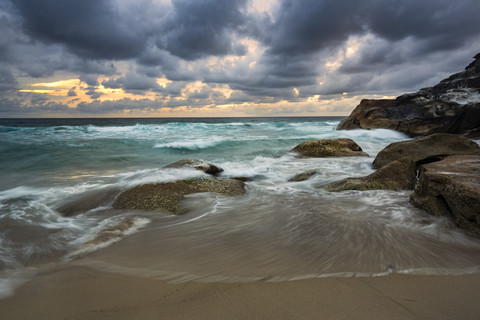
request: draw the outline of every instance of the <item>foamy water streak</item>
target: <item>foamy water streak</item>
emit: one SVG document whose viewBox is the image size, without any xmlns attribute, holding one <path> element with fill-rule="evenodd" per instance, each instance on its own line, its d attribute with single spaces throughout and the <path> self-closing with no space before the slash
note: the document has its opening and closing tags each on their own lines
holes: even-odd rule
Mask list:
<svg viewBox="0 0 480 320">
<path fill-rule="evenodd" d="M 330 118 L 248 119 L 142 119 L 0 120 L 0 167 L 2 178 L 0 186 L 0 294 L 6 294 L 27 275 L 23 270 L 33 270 L 39 266 L 78 259 L 77 262 L 111 270 L 178 281 L 194 280 L 211 281 L 245 281 L 264 280 L 277 281 L 334 275 L 382 275 L 390 272 L 461 273 L 478 271 L 480 264 L 480 241 L 452 225 L 448 219 L 433 218 L 410 205 L 408 192 L 381 191 L 328 193 L 320 189 L 324 184 L 344 178 L 369 174 L 374 156 L 389 143 L 409 139 L 404 134 L 388 130 L 370 130 L 334 131 L 340 119 Z M 167 214 L 113 210 L 110 205 L 121 191 L 139 184 L 165 182 L 204 176 L 202 172 L 191 169 L 166 169 L 162 167 L 184 158 L 204 159 L 224 168 L 223 177 L 249 177 L 246 195 L 232 198 L 206 194 L 190 195 L 185 203 L 185 216 L 172 216 Z M 307 139 L 351 137 L 371 156 L 358 158 L 299 159 L 287 151 Z M 308 170 L 317 170 L 316 175 L 304 182 L 287 182 L 292 176 Z"/>
<path fill-rule="evenodd" d="M 361 159 L 347 158 L 343 164 L 336 161 L 321 159 L 298 159 L 286 157 L 257 159 L 241 168 L 250 168 L 249 175 L 255 176 L 257 180 L 248 184 L 248 194 L 244 197 L 227 198 L 222 196 L 210 197 L 203 195 L 191 196 L 187 205 L 191 212 L 184 216 L 156 220 L 140 233 L 123 240 L 107 250 L 97 252 L 80 263 L 119 272 L 178 281 L 250 281 L 257 280 L 280 281 L 313 277 L 385 275 L 391 272 L 411 273 L 454 274 L 480 271 L 480 241 L 457 228 L 447 219 L 432 217 L 412 206 L 408 200 L 409 192 L 380 191 L 329 193 L 318 188 L 333 176 L 348 175 L 340 168 L 356 167 L 360 176 L 372 170 Z M 309 181 L 294 183 L 285 181 L 299 166 L 306 169 L 319 168 L 319 174 Z M 237 174 L 232 163 L 224 163 L 225 171 Z"/>
</svg>

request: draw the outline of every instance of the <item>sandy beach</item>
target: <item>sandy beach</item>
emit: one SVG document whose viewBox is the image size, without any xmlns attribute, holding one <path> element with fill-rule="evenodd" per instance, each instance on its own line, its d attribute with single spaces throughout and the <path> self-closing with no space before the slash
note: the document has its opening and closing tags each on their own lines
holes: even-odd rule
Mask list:
<svg viewBox="0 0 480 320">
<path fill-rule="evenodd" d="M 0 319 L 214 319 L 477 319 L 480 312 L 480 273 L 457 276 L 427 276 L 394 274 L 382 277 L 324 278 L 284 282 L 228 283 L 203 283 L 191 282 L 174 284 L 159 280 L 101 272 L 82 266 L 65 265 L 40 272 L 34 279 L 15 290 L 15 295 L 0 300 Z"/>
</svg>

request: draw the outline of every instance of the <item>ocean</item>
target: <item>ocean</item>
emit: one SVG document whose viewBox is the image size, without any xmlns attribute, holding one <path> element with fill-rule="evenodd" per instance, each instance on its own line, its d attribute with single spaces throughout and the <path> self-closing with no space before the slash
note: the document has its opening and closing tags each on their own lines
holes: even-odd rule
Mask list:
<svg viewBox="0 0 480 320">
<path fill-rule="evenodd" d="M 16 286 L 42 268 L 63 263 L 74 263 L 113 272 L 178 281 L 280 281 L 331 276 L 378 276 L 391 273 L 460 274 L 480 271 L 480 239 L 458 228 L 447 218 L 433 217 L 411 205 L 409 199 L 410 191 L 349 191 L 331 193 L 321 189 L 324 184 L 348 177 L 364 176 L 373 172 L 371 165 L 377 153 L 390 143 L 410 139 L 401 133 L 384 129 L 337 131 L 338 117 L 294 117 L 288 118 L 68 119 L 0 119 L 0 296 L 11 294 Z M 189 169 L 165 169 L 166 165 L 185 158 L 203 159 L 223 168 L 222 177 L 248 177 L 245 196 L 227 197 L 214 194 L 196 194 L 186 197 L 184 215 L 112 209 L 112 202 L 121 191 L 136 185 L 205 176 L 202 172 Z M 299 158 L 288 151 L 306 139 L 352 137 L 370 157 L 322 158 Z M 293 175 L 314 169 L 319 173 L 304 182 L 288 182 Z"/>
</svg>

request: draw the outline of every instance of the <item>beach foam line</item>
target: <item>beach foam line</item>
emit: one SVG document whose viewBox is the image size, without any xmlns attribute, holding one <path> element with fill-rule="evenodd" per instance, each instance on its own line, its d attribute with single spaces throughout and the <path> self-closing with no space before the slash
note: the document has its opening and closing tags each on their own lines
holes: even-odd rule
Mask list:
<svg viewBox="0 0 480 320">
<path fill-rule="evenodd" d="M 80 257 L 106 247 L 120 240 L 125 236 L 133 234 L 151 222 L 151 220 L 147 218 L 137 217 L 127 217 L 118 222 L 108 221 L 95 228 L 88 234 L 75 241 L 76 244 L 80 244 L 80 247 L 66 256 L 67 260 Z"/>
</svg>

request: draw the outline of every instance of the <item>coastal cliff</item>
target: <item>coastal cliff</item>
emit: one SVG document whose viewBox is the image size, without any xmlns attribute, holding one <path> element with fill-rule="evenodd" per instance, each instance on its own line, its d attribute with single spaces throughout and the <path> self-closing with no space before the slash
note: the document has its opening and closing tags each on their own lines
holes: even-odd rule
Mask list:
<svg viewBox="0 0 480 320">
<path fill-rule="evenodd" d="M 415 93 L 404 94 L 394 99 L 384 99 L 380 100 L 364 99 L 353 111 L 350 116 L 338 125 L 337 130 L 383 128 L 395 130 L 405 133 L 410 136 L 423 136 L 435 133 L 443 133 L 464 134 L 473 130 L 478 133 L 480 126 L 480 53 L 474 57 L 475 60 L 462 71 L 451 76 L 432 87 L 422 89 Z"/>
</svg>

